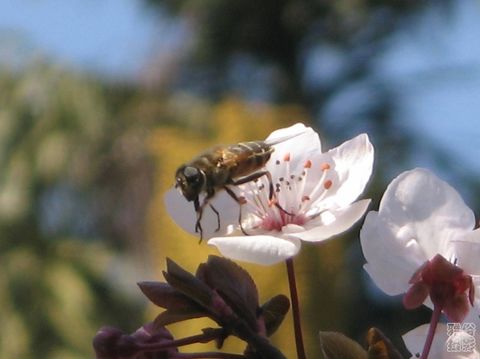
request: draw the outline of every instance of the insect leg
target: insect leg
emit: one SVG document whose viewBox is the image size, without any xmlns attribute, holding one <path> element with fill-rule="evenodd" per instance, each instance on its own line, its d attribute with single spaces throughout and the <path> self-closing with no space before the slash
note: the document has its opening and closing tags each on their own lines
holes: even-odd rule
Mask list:
<svg viewBox="0 0 480 359">
<path fill-rule="evenodd" d="M 273 199 L 274 195 L 273 181 L 271 175 L 271 173 L 267 170 L 263 170 L 265 171 L 259 171 L 247 176 L 232 180 L 232 185 L 239 185 L 247 183 L 255 180 L 263 176 L 266 176 L 268 180 L 269 186 L 269 198 L 270 202 Z M 273 201 L 273 204 L 281 211 L 288 215 L 292 216 L 293 214 L 287 211 L 282 207 L 280 205 L 277 201 Z"/>
<path fill-rule="evenodd" d="M 239 215 L 238 220 L 240 228 L 243 234 L 248 235 L 248 234 L 244 229 L 242 223 L 242 212 L 241 207 L 243 203 L 242 201 L 229 187 L 225 186 L 224 187 L 224 188 L 229 195 L 239 204 Z"/>
<path fill-rule="evenodd" d="M 220 229 L 220 216 L 218 210 L 211 204 L 209 204 L 209 206 L 216 215 L 217 217 L 217 227 L 215 231 L 216 232 L 218 232 Z"/>
<path fill-rule="evenodd" d="M 217 231 L 219 230 L 220 226 L 220 220 L 218 211 L 210 204 L 209 204 L 209 200 L 214 196 L 215 192 L 214 190 L 209 190 L 206 195 L 202 202 L 200 206 L 198 195 L 194 200 L 194 207 L 197 214 L 197 220 L 195 226 L 195 232 L 200 233 L 200 243 L 203 239 L 203 229 L 201 225 L 201 221 L 203 214 L 204 209 L 207 204 L 208 204 L 216 214 L 217 216 L 217 225 L 218 223 Z"/>
<path fill-rule="evenodd" d="M 197 219 L 195 225 L 195 232 L 198 233 L 199 231 L 200 235 L 200 242 L 202 241 L 203 237 L 203 230 L 201 224 L 201 220 L 203 213 L 203 203 L 200 207 L 198 195 L 194 200 L 194 207 L 197 217 Z"/>
<path fill-rule="evenodd" d="M 262 171 L 256 172 L 250 175 L 236 179 L 232 179 L 232 185 L 236 185 L 235 186 L 247 183 L 258 179 L 263 176 L 267 176 L 269 184 L 269 197 L 270 201 L 272 199 L 274 194 L 273 183 L 271 175 L 269 171 L 266 170 Z"/>
</svg>

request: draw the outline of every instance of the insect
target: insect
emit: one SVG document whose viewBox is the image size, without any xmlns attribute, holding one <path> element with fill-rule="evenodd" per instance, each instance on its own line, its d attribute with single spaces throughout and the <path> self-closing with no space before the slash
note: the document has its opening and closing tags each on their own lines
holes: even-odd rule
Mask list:
<svg viewBox="0 0 480 359">
<path fill-rule="evenodd" d="M 218 146 L 212 147 L 178 168 L 175 175 L 176 181 L 175 187 L 178 188 L 187 201 L 193 201 L 194 208 L 196 215 L 195 232 L 200 233 L 200 242 L 203 238 L 203 232 L 201 222 L 204 209 L 208 205 L 217 216 L 217 232 L 220 228 L 220 214 L 210 202 L 217 191 L 225 190 L 231 198 L 240 205 L 245 203 L 243 198 L 236 195 L 230 186 L 236 186 L 256 180 L 263 176 L 268 177 L 269 187 L 269 199 L 273 200 L 274 190 L 270 172 L 264 168 L 274 151 L 274 145 L 295 137 L 303 133 L 301 132 L 273 140 L 243 142 L 226 146 Z M 242 226 L 241 219 L 241 206 L 240 208 L 238 220 L 243 233 L 247 235 Z M 288 214 L 276 201 L 271 201 L 274 205 L 284 212 Z M 199 198 L 201 194 L 205 195 L 201 203 Z"/>
</svg>

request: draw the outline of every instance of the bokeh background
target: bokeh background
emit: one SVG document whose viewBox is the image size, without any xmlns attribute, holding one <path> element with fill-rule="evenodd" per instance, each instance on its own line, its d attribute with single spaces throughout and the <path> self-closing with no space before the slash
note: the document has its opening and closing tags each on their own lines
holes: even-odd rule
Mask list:
<svg viewBox="0 0 480 359">
<path fill-rule="evenodd" d="M 375 209 L 388 182 L 402 171 L 419 166 L 430 168 L 458 189 L 475 212 L 480 208 L 480 44 L 480 2 L 473 0 L 448 1 L 388 0 L 207 0 L 0 0 L 0 358 L 92 358 L 91 340 L 99 326 L 107 324 L 133 331 L 160 311 L 146 302 L 134 283 L 141 280 L 161 280 L 167 255 L 191 271 L 214 250 L 179 230 L 166 215 L 162 195 L 172 184 L 176 166 L 212 144 L 264 138 L 274 129 L 300 121 L 311 124 L 319 131 L 324 149 L 333 147 L 363 131 L 368 133 L 376 149 L 376 166 L 365 197 L 373 198 Z M 378 326 L 404 351 L 400 335 L 429 319 L 428 310 L 404 311 L 400 299 L 381 294 L 364 272 L 357 225 L 350 232 L 322 245 L 305 245 L 296 260 L 299 280 L 304 331 L 309 358 L 318 358 L 317 331 L 336 329 L 362 342 L 368 327 Z M 245 265 L 257 282 L 262 300 L 276 293 L 288 293 L 284 266 L 265 267 Z M 272 339 L 288 357 L 295 358 L 290 318 Z M 171 327 L 176 336 L 187 336 L 212 323 L 202 322 Z M 227 349 L 240 351 L 241 344 L 228 340 Z"/>
</svg>

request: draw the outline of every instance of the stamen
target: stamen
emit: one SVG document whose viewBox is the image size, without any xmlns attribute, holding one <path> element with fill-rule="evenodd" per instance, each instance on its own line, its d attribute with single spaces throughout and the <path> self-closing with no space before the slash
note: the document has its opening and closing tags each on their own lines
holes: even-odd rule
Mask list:
<svg viewBox="0 0 480 359">
<path fill-rule="evenodd" d="M 323 163 L 320 167 L 322 170 L 320 178 L 317 180 L 315 180 L 316 185 L 314 187 L 310 192 L 308 196 L 312 201 L 302 201 L 301 205 L 298 212 L 307 212 L 309 208 L 313 203 L 317 203 L 319 201 L 324 197 L 326 193 L 325 188 L 324 180 L 328 172 L 324 169 L 328 169 L 330 167 L 327 163 Z M 307 177 L 311 171 L 308 169 L 306 176 Z M 308 181 L 304 180 L 303 185 Z"/>
<path fill-rule="evenodd" d="M 325 171 L 330 169 L 331 167 L 328 163 L 324 162 L 326 163 L 322 163 L 320 167 L 322 171 Z"/>
<path fill-rule="evenodd" d="M 311 167 L 312 167 L 312 162 L 311 160 L 307 160 L 304 165 L 304 170 L 303 170 L 300 178 L 298 179 L 302 182 L 301 183 L 297 190 L 297 195 L 302 195 L 302 201 L 298 206 L 299 211 L 301 210 L 303 202 L 303 198 L 308 196 L 303 195 L 305 191 L 305 186 L 307 182 L 307 177 Z"/>
<path fill-rule="evenodd" d="M 272 185 L 263 177 L 249 185 L 252 190 L 243 192 L 245 197 L 238 197 L 239 204 L 246 204 L 248 211 L 252 216 L 250 221 L 244 223 L 251 229 L 260 228 L 271 230 L 280 230 L 285 225 L 292 223 L 299 224 L 311 218 L 305 214 L 315 205 L 314 216 L 322 213 L 322 204 L 318 202 L 324 197 L 329 195 L 328 191 L 333 185 L 333 181 L 326 178 L 330 177 L 328 171 L 332 165 L 328 163 L 314 163 L 309 159 L 304 161 L 304 166 L 295 173 L 291 172 L 290 163 L 292 158 L 290 152 L 274 160 L 277 166 L 284 165 L 277 169 L 283 177 L 277 177 L 273 185 L 275 195 L 270 199 L 268 188 Z M 310 181 L 310 176 L 314 176 L 315 180 Z M 314 169 L 314 173 L 309 172 Z"/>
<path fill-rule="evenodd" d="M 264 204 L 267 199 L 267 196 L 266 191 L 262 191 L 254 190 L 251 192 L 246 192 L 249 193 L 253 193 L 253 196 L 250 196 L 251 201 L 248 201 L 247 205 L 249 205 L 253 210 L 253 214 L 259 218 L 260 220 L 265 217 L 267 213 L 267 209 L 266 209 Z M 264 182 L 262 181 L 261 181 L 263 186 L 264 186 Z"/>
</svg>

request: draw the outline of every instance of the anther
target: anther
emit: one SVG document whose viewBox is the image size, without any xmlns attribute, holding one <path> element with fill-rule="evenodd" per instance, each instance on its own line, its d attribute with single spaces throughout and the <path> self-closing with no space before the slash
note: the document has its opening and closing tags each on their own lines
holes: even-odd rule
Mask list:
<svg viewBox="0 0 480 359">
<path fill-rule="evenodd" d="M 280 177 L 279 180 L 281 182 L 283 182 L 284 181 L 284 177 Z"/>
<path fill-rule="evenodd" d="M 326 180 L 323 185 L 324 187 L 324 188 L 328 190 L 332 185 L 332 181 L 330 180 Z"/>
<path fill-rule="evenodd" d="M 272 198 L 268 203 L 269 207 L 271 207 L 277 204 L 278 203 L 276 199 L 274 198 Z"/>
<path fill-rule="evenodd" d="M 247 203 L 247 201 L 245 197 L 241 196 L 239 197 L 238 198 L 239 204 L 242 205 Z"/>
<path fill-rule="evenodd" d="M 292 179 L 292 181 L 295 177 L 296 176 L 292 174 L 291 176 L 290 174 L 290 179 Z"/>
<path fill-rule="evenodd" d="M 322 171 L 325 171 L 330 169 L 332 167 L 327 163 L 322 163 L 320 167 Z"/>
<path fill-rule="evenodd" d="M 287 153 L 283 158 L 284 161 L 286 162 L 290 161 L 290 153 Z"/>
<path fill-rule="evenodd" d="M 275 163 L 277 165 L 279 165 L 280 164 L 280 160 L 276 160 Z"/>
<path fill-rule="evenodd" d="M 302 198 L 302 202 L 309 201 L 310 199 L 310 197 L 306 195 L 305 194 Z"/>
<path fill-rule="evenodd" d="M 304 168 L 311 168 L 312 164 L 311 160 L 307 160 L 304 165 Z"/>
</svg>

